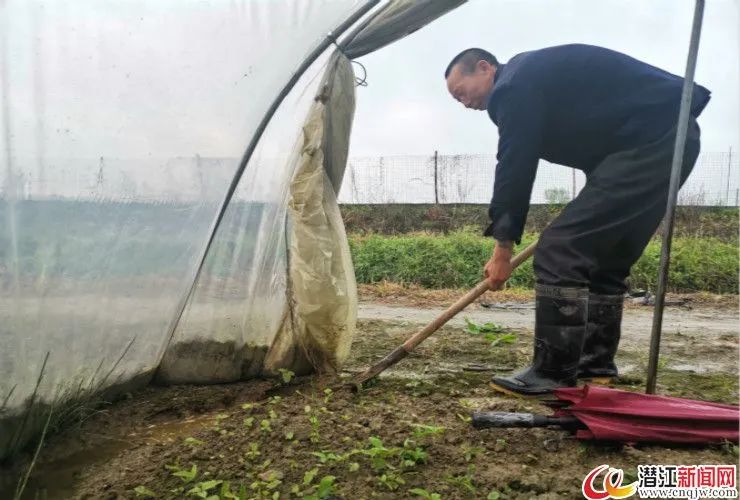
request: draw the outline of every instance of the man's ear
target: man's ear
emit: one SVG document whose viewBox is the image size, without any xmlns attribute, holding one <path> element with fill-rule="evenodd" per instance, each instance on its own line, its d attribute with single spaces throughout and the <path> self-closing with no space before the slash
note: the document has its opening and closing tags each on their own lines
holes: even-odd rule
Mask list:
<svg viewBox="0 0 740 500">
<path fill-rule="evenodd" d="M 476 64 L 476 70 L 483 72 L 488 72 L 491 70 L 492 66 L 488 61 L 483 60 L 479 60 Z"/>
</svg>

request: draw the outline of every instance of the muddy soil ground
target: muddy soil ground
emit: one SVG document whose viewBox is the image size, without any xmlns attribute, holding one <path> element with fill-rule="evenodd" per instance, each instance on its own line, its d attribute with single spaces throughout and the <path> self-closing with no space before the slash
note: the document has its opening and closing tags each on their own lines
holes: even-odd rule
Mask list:
<svg viewBox="0 0 740 500">
<path fill-rule="evenodd" d="M 442 498 L 534 499 L 580 498 L 581 481 L 592 468 L 605 463 L 624 469 L 629 480 L 639 464 L 716 464 L 737 462 L 737 448 L 730 445 L 701 447 L 598 444 L 579 442 L 560 430 L 474 430 L 468 421 L 472 409 L 549 413 L 539 402 L 500 397 L 487 384 L 492 373 L 524 365 L 530 354 L 532 336 L 520 314 L 531 319 L 532 310 L 498 311 L 476 308 L 463 314 L 477 322 L 494 321 L 505 327 L 505 338 L 492 347 L 492 338 L 469 333 L 460 321 L 448 325 L 370 387 L 356 394 L 340 387 L 335 379 L 306 378 L 283 381 L 258 381 L 206 387 L 150 387 L 105 408 L 80 425 L 50 439 L 41 454 L 26 491 L 26 498 L 134 498 L 155 495 L 159 498 L 205 497 L 222 498 L 405 498 L 436 493 Z M 667 311 L 679 328 L 668 327 L 659 386 L 659 393 L 738 404 L 738 339 L 736 327 L 704 328 L 700 325 L 736 317 L 737 310 L 673 310 Z M 362 305 L 358 334 L 342 377 L 350 377 L 394 348 L 437 311 L 412 313 L 378 303 Z M 641 391 L 646 360 L 645 339 L 638 338 L 649 311 L 626 311 L 625 343 L 618 360 L 624 371 L 617 387 Z M 15 486 L 13 473 L 23 469 L 19 463 L 14 471 L 6 471 L 0 484 L 2 499 Z"/>
</svg>

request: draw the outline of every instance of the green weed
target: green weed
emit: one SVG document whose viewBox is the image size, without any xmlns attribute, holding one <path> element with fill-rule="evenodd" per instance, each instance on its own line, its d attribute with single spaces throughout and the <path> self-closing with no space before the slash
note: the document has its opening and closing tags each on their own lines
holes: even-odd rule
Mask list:
<svg viewBox="0 0 740 500">
<path fill-rule="evenodd" d="M 477 488 L 474 483 L 474 466 L 470 465 L 466 473 L 467 474 L 454 476 L 448 475 L 446 481 L 450 484 L 466 491 L 474 495 L 477 493 Z"/>
<path fill-rule="evenodd" d="M 290 383 L 293 378 L 295 377 L 295 373 L 290 370 L 282 368 L 278 369 L 279 374 L 280 372 L 282 383 L 286 384 Z"/>
<path fill-rule="evenodd" d="M 193 481 L 197 475 L 197 466 L 193 463 L 190 469 L 186 469 L 182 468 L 178 465 L 165 465 L 166 468 L 171 471 L 171 475 L 180 478 L 185 484 L 189 483 Z"/>
<path fill-rule="evenodd" d="M 395 472 L 391 471 L 384 473 L 378 478 L 378 482 L 383 485 L 390 490 L 393 491 L 397 490 L 401 485 L 405 484 L 405 480 L 399 474 Z"/>
<path fill-rule="evenodd" d="M 142 485 L 140 485 L 134 488 L 134 492 L 135 492 L 137 497 L 141 497 L 156 498 L 158 495 L 153 491 L 146 487 Z"/>
<path fill-rule="evenodd" d="M 445 427 L 428 425 L 422 424 L 411 424 L 414 427 L 413 436 L 418 439 L 421 439 L 428 436 L 437 436 L 443 434 L 445 430 Z"/>
<path fill-rule="evenodd" d="M 437 493 L 433 493 L 429 492 L 425 489 L 419 488 L 413 488 L 408 491 L 410 494 L 421 497 L 428 500 L 441 500 L 441 495 Z"/>
<path fill-rule="evenodd" d="M 489 322 L 482 325 L 479 325 L 465 317 L 466 325 L 466 331 L 474 335 L 482 336 L 486 341 L 490 342 L 490 346 L 494 347 L 500 344 L 511 344 L 516 342 L 517 338 L 515 334 L 509 332 L 505 327 Z"/>
<path fill-rule="evenodd" d="M 191 488 L 187 493 L 188 495 L 200 498 L 213 498 L 213 495 L 209 494 L 209 491 L 215 489 L 224 482 L 221 480 L 211 480 L 207 481 L 198 483 Z"/>
</svg>

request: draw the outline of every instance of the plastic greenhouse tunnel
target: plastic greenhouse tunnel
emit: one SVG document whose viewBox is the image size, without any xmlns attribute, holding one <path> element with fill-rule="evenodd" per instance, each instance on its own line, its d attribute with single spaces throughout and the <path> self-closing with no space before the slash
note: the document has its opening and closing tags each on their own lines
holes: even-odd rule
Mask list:
<svg viewBox="0 0 740 500">
<path fill-rule="evenodd" d="M 348 354 L 356 323 L 357 293 L 348 245 L 336 199 L 346 162 L 355 95 L 355 76 L 349 60 L 369 53 L 416 30 L 459 5 L 460 1 L 410 1 L 290 0 L 195 3 L 161 2 L 131 5 L 86 1 L 68 5 L 10 0 L 0 8 L 3 167 L 0 178 L 0 457 L 8 457 L 39 436 L 48 420 L 60 427 L 84 402 L 113 398 L 154 381 L 161 384 L 213 384 L 275 374 L 285 368 L 299 374 L 337 369 Z"/>
</svg>

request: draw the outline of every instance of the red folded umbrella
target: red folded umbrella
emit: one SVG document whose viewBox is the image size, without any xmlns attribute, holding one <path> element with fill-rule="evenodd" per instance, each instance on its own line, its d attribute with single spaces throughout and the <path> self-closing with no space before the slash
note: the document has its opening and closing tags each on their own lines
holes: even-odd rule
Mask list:
<svg viewBox="0 0 740 500">
<path fill-rule="evenodd" d="M 599 386 L 586 385 L 582 387 L 559 389 L 553 392 L 557 398 L 570 404 L 555 410 L 555 417 L 574 417 L 588 428 L 576 430 L 576 438 L 634 442 L 701 443 L 715 443 L 725 441 L 737 442 L 740 438 L 740 407 L 736 406 L 671 397 L 636 393 Z"/>
<path fill-rule="evenodd" d="M 557 399 L 545 402 L 554 409 L 554 416 L 546 416 L 521 413 L 489 412 L 475 412 L 472 416 L 472 425 L 477 428 L 536 427 L 559 427 L 573 431 L 578 439 L 617 441 L 631 443 L 642 442 L 683 443 L 706 444 L 726 441 L 737 442 L 740 438 L 740 407 L 736 406 L 671 397 L 636 393 L 599 386 L 586 385 L 579 388 L 555 389 L 554 394 Z"/>
</svg>

